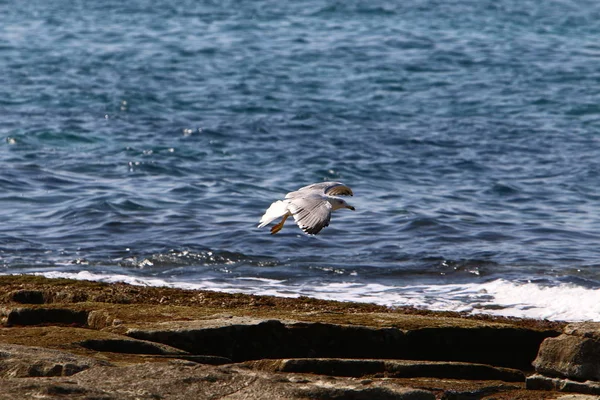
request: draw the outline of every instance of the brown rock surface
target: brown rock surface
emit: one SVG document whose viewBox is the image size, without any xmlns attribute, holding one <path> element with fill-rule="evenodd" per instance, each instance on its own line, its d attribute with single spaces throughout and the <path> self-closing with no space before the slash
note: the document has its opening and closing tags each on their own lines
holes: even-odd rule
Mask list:
<svg viewBox="0 0 600 400">
<path fill-rule="evenodd" d="M 522 373 L 504 367 L 518 368 L 527 371 L 541 341 L 559 334 L 565 324 L 542 321 L 430 312 L 408 308 L 392 309 L 368 304 L 342 303 L 304 298 L 290 299 L 162 288 L 151 288 L 92 282 L 48 279 L 30 276 L 0 276 L 0 318 L 0 346 L 35 346 L 45 351 L 21 348 L 23 365 L 17 374 L 4 374 L 0 386 L 0 399 L 28 398 L 97 399 L 163 398 L 194 399 L 225 397 L 232 399 L 294 398 L 357 399 L 535 399 L 554 399 L 556 392 L 526 390 Z M 329 357 L 329 370 L 293 370 L 261 368 L 251 362 L 290 362 L 282 359 L 297 358 L 296 366 L 311 364 L 311 359 Z M 356 366 L 368 365 L 370 359 L 383 366 L 383 371 L 356 370 Z M 0 351 L 0 362 L 7 361 L 5 371 L 11 370 L 9 353 Z M 354 368 L 351 374 L 342 374 L 348 363 Z"/>
<path fill-rule="evenodd" d="M 60 351 L 49 349 L 11 344 L 0 344 L 0 377 L 9 378 L 63 376 L 70 376 L 95 366 L 110 365 L 106 362 L 100 361 L 93 358 L 80 356 Z"/>
<path fill-rule="evenodd" d="M 299 359 L 264 360 L 247 362 L 244 364 L 253 368 L 270 371 L 304 373 L 327 375 L 357 377 L 375 375 L 382 377 L 404 378 L 425 377 L 431 377 L 468 380 L 499 380 L 507 382 L 525 382 L 525 376 L 521 371 L 517 370 L 473 363 L 430 361 L 398 360 L 348 359 L 324 359 L 305 358 Z"/>
<path fill-rule="evenodd" d="M 589 338 L 595 340 L 600 340 L 600 322 L 580 322 L 578 323 L 572 323 L 568 325 L 564 328 L 564 334 L 581 337 Z"/>
<path fill-rule="evenodd" d="M 563 392 L 571 392 L 594 395 L 600 396 L 600 383 L 595 381 L 590 381 L 580 382 L 567 379 L 555 378 L 548 377 L 536 374 L 527 378 L 526 385 L 527 388 L 535 390 L 553 390 Z"/>
<path fill-rule="evenodd" d="M 102 367 L 80 373 L 67 379 L 14 379 L 3 381 L 0 398 L 16 398 L 125 399 L 151 400 L 160 399 L 215 399 L 220 398 L 237 399 L 371 399 L 418 400 L 435 400 L 435 395 L 431 392 L 420 389 L 413 389 L 390 381 L 372 382 L 367 384 L 349 379 L 325 379 L 320 377 L 308 379 L 295 379 L 291 376 L 277 375 L 241 369 L 231 366 L 219 367 L 205 366 L 188 362 L 175 361 L 167 363 L 146 363 L 120 367 Z"/>
<path fill-rule="evenodd" d="M 538 373 L 551 377 L 565 378 L 580 381 L 591 380 L 600 382 L 600 323 L 581 323 L 571 324 L 566 327 L 562 335 L 544 340 L 539 350 L 538 355 L 533 364 Z"/>
<path fill-rule="evenodd" d="M 391 315 L 386 315 L 386 319 L 394 325 L 386 327 L 358 326 L 354 324 L 343 325 L 319 322 L 301 322 L 279 319 L 265 319 L 242 317 L 204 319 L 192 321 L 175 321 L 156 323 L 123 323 L 117 330 L 137 339 L 163 343 L 196 354 L 208 354 L 230 358 L 236 362 L 266 358 L 333 357 L 344 358 L 391 358 L 420 360 L 461 361 L 495 365 L 513 368 L 529 369 L 542 339 L 553 333 L 525 329 L 506 324 L 470 320 L 462 326 L 459 319 L 446 318 L 442 321 L 413 316 L 407 328 L 402 328 L 402 317 L 395 321 Z M 295 313 L 294 318 L 303 318 L 303 315 Z"/>
</svg>

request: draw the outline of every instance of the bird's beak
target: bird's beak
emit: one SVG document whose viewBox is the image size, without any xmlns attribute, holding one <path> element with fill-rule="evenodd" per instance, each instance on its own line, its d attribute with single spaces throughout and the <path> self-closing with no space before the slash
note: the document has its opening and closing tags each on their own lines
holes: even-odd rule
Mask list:
<svg viewBox="0 0 600 400">
<path fill-rule="evenodd" d="M 355 207 L 348 205 L 347 208 L 353 211 L 355 211 Z"/>
</svg>

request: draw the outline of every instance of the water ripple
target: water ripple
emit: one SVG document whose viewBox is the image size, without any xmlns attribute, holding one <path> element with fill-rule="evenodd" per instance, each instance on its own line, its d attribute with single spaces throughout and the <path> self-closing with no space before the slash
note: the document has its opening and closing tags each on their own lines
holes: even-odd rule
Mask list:
<svg viewBox="0 0 600 400">
<path fill-rule="evenodd" d="M 0 7 L 2 19 L 0 53 L 0 215 L 5 226 L 0 235 L 0 268 L 8 272 L 91 269 L 91 273 L 217 281 L 226 286 L 234 279 L 269 279 L 290 284 L 280 292 L 309 294 L 321 281 L 344 286 L 381 284 L 400 298 L 405 291 L 389 289 L 423 282 L 485 284 L 497 278 L 600 288 L 599 239 L 598 84 L 598 4 L 524 1 L 438 3 L 434 1 L 305 3 L 263 1 L 239 3 L 115 1 L 83 7 L 60 0 L 53 2 L 32 1 L 21 7 Z M 330 225 L 318 237 L 304 237 L 291 220 L 277 236 L 255 227 L 268 204 L 304 184 L 325 180 L 340 180 L 354 188 L 356 212 L 335 212 Z M 478 306 L 490 311 L 500 303 L 480 297 Z M 440 291 L 431 296 L 471 296 Z"/>
</svg>

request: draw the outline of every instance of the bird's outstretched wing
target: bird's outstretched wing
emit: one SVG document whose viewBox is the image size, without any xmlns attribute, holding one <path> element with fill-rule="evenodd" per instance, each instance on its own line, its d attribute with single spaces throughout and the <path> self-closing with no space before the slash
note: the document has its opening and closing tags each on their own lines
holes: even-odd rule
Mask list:
<svg viewBox="0 0 600 400">
<path fill-rule="evenodd" d="M 289 200 L 288 208 L 292 214 L 298 226 L 306 233 L 310 235 L 314 235 L 321 231 L 324 227 L 328 226 L 330 221 L 332 208 L 330 203 L 321 196 L 317 196 L 297 197 Z"/>
<path fill-rule="evenodd" d="M 321 182 L 306 186 L 301 188 L 296 191 L 288 193 L 285 197 L 287 199 L 296 197 L 307 196 L 311 194 L 322 194 L 336 196 L 340 195 L 343 196 L 353 196 L 353 192 L 349 187 L 344 184 L 340 182 Z"/>
</svg>

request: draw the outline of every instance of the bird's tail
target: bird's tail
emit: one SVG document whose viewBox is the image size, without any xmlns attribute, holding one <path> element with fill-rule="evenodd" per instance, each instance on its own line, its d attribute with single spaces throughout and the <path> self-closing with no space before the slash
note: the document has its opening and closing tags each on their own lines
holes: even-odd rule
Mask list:
<svg viewBox="0 0 600 400">
<path fill-rule="evenodd" d="M 283 216 L 288 213 L 287 202 L 279 200 L 272 203 L 260 220 L 259 223 L 258 228 L 262 228 L 274 220 Z"/>
</svg>

